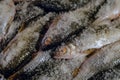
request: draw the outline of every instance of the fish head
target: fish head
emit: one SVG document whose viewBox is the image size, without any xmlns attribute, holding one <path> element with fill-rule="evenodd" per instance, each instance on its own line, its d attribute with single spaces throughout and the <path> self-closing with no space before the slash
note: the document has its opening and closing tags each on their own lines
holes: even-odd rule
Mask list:
<svg viewBox="0 0 120 80">
<path fill-rule="evenodd" d="M 61 16 L 59 16 L 55 18 L 50 25 L 48 30 L 45 35 L 42 41 L 42 45 L 41 43 L 43 49 L 44 48 L 45 48 L 49 46 L 49 45 L 53 45 L 55 42 L 56 44 L 59 39 L 60 41 L 59 37 L 61 36 L 59 30 L 59 26 L 57 25 L 59 22 Z"/>
<path fill-rule="evenodd" d="M 43 38 L 42 42 L 41 45 L 42 43 L 42 48 L 44 48 L 52 44 L 52 38 L 50 37 L 46 37 L 44 38 Z"/>
<path fill-rule="evenodd" d="M 54 56 L 55 59 L 71 59 L 72 57 L 71 53 L 71 49 L 67 46 L 62 46 L 58 47 L 55 51 Z"/>
</svg>

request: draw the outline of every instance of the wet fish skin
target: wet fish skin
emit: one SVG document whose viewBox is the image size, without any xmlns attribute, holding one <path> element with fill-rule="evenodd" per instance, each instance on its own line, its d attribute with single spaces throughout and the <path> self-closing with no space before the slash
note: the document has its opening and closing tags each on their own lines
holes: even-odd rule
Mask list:
<svg viewBox="0 0 120 80">
<path fill-rule="evenodd" d="M 120 5 L 120 1 L 118 0 L 112 1 L 114 0 L 107 0 L 107 4 L 103 5 L 104 6 L 100 8 L 102 9 L 100 9 L 98 14 L 96 16 L 96 20 L 92 23 L 95 25 L 99 24 L 100 23 L 105 21 L 106 20 L 111 20 L 111 21 L 116 19 L 120 17 L 120 7 L 119 9 Z"/>
<path fill-rule="evenodd" d="M 90 54 L 95 50 L 107 44 L 113 43 L 114 42 L 120 39 L 120 23 L 119 25 L 120 18 L 112 22 L 109 20 L 108 20 L 105 22 L 98 25 L 94 26 L 91 25 L 91 26 L 83 30 L 83 32 L 73 38 L 69 41 L 64 43 L 60 46 L 57 47 L 54 53 L 54 58 L 59 59 L 57 58 L 63 59 L 61 58 L 67 59 L 76 58 L 74 57 L 80 56 L 84 57 Z"/>
<path fill-rule="evenodd" d="M 105 3 L 106 0 L 98 0 L 100 1 L 96 0 L 98 1 L 91 0 L 88 4 L 81 8 L 74 11 L 70 11 L 72 12 L 62 14 L 55 19 L 52 24 L 51 24 L 49 29 L 45 35 L 45 37 L 43 39 L 41 44 L 43 49 L 51 45 L 53 45 L 60 42 L 65 39 L 69 36 L 70 36 L 75 32 L 78 30 L 84 29 L 87 25 L 91 23 L 93 18 L 90 18 L 96 13 L 100 7 L 101 6 Z"/>
<path fill-rule="evenodd" d="M 89 2 L 89 0 L 37 0 L 33 1 L 33 3 L 43 8 L 48 11 L 56 11 L 54 12 L 66 11 L 73 10 L 82 6 Z"/>
<path fill-rule="evenodd" d="M 22 2 L 17 5 L 16 6 L 17 13 L 15 17 L 15 19 L 16 17 L 18 21 L 19 19 L 25 22 L 26 21 L 28 21 L 33 18 L 39 15 L 43 16 L 45 14 L 43 9 L 40 8 L 32 4 L 33 3 L 29 1 L 27 2 L 28 1 L 24 1 Z"/>
<path fill-rule="evenodd" d="M 36 69 L 39 68 L 40 65 L 44 64 L 44 62 L 48 61 L 49 62 L 49 60 L 51 57 L 50 57 L 50 54 L 49 54 L 51 51 L 46 51 L 47 52 L 39 51 L 36 53 L 36 56 L 27 64 L 22 68 L 20 70 L 16 72 L 8 78 L 9 80 L 16 80 L 17 78 L 18 80 L 22 78 L 22 75 L 25 75 L 26 76 L 26 73 L 27 75 L 31 75 L 31 76 L 34 75 L 34 73 L 38 70 L 39 71 L 39 69 Z M 25 78 L 23 77 L 23 78 Z M 41 70 L 41 69 L 40 69 Z"/>
<path fill-rule="evenodd" d="M 0 2 L 0 38 L 4 36 L 7 32 L 8 28 L 9 30 L 10 25 L 14 18 L 16 10 L 15 7 L 14 2 L 11 0 L 3 0 L 1 1 Z"/>
<path fill-rule="evenodd" d="M 20 24 L 23 24 L 20 22 L 15 21 L 14 23 L 14 21 L 12 22 L 7 34 L 4 36 L 2 38 L 0 42 L 0 52 L 2 52 L 2 51 L 13 38 L 17 33 L 18 27 L 19 29 Z"/>
<path fill-rule="evenodd" d="M 12 23 L 11 21 L 11 24 L 8 30 L 7 31 L 7 32 L 2 38 L 0 42 L 0 52 L 5 48 L 10 41 L 14 38 L 16 34 L 25 29 L 25 26 L 30 22 L 32 21 L 30 20 L 34 20 L 36 17 L 43 16 L 44 12 L 43 10 L 33 5 L 29 2 L 25 2 L 23 3 L 22 3 L 18 5 L 15 5 L 17 6 L 15 7 L 20 9 L 16 11 L 16 14 L 14 19 Z"/>
<path fill-rule="evenodd" d="M 63 60 L 55 60 L 51 58 L 50 53 L 53 51 L 49 50 L 51 51 L 43 51 L 45 52 L 39 51 L 38 53 L 34 58 L 33 60 L 32 60 L 21 69 L 12 75 L 7 79 L 12 80 L 25 80 L 23 79 L 30 80 L 42 80 L 43 77 L 46 77 L 46 79 L 48 78 L 50 80 L 64 80 L 68 79 L 71 80 L 72 78 L 72 74 L 71 76 L 72 69 L 73 71 L 75 67 L 79 67 L 79 65 L 81 62 L 82 61 L 78 58 L 73 60 L 73 59 L 69 61 Z M 75 64 L 72 63 L 77 63 Z"/>
<path fill-rule="evenodd" d="M 113 67 L 113 68 L 106 69 L 100 72 L 99 72 L 87 80 L 97 80 L 95 79 L 100 80 L 119 80 L 120 78 L 120 73 L 119 75 L 120 71 L 120 68 L 116 68 L 120 66 L 120 64 L 118 64 L 118 65 Z"/>
<path fill-rule="evenodd" d="M 98 72 L 108 68 L 111 68 L 119 63 L 120 57 L 120 41 L 117 41 L 111 44 L 109 44 L 103 47 L 96 51 L 94 55 L 93 55 L 84 62 L 80 67 L 80 72 L 78 74 L 73 80 L 79 80 L 77 79 L 84 80 L 89 79 L 89 78 Z"/>
<path fill-rule="evenodd" d="M 13 71 L 20 65 L 22 61 L 24 61 L 26 57 L 30 56 L 32 52 L 36 51 L 35 46 L 37 42 L 40 35 L 39 33 L 46 23 L 49 22 L 50 18 L 54 15 L 51 13 L 47 14 L 46 16 L 38 18 L 36 22 L 33 21 L 32 23 L 28 25 L 30 27 L 23 30 L 23 31 L 16 35 L 16 36 L 8 45 L 1 53 L 0 56 L 1 57 L 0 62 L 0 72 L 3 74 L 7 74 L 5 73 L 9 74 L 9 72 L 11 73 Z"/>
<path fill-rule="evenodd" d="M 118 40 L 119 40 L 120 36 L 119 37 L 120 27 L 119 29 L 120 25 L 119 23 L 120 19 L 118 16 L 118 18 L 112 21 L 110 20 L 112 19 L 107 19 L 103 21 L 105 22 L 99 22 L 99 24 L 94 25 L 94 22 L 85 29 L 78 35 L 73 38 L 71 38 L 68 42 L 64 42 L 60 47 L 59 45 L 54 53 L 55 54 L 54 58 L 63 58 L 67 59 L 74 58 L 78 56 L 83 56 L 81 57 L 88 55 L 93 52 L 94 52 L 94 50 L 103 46 L 107 44 L 113 43 L 114 42 Z M 106 10 L 109 8 L 107 7 L 112 7 L 116 1 L 110 0 L 112 1 L 108 0 L 108 2 L 102 6 L 98 13 L 95 15 L 99 16 L 98 18 L 102 16 L 103 15 L 103 16 L 108 14 L 111 10 L 112 9 Z M 117 8 L 113 8 L 112 11 L 115 11 L 116 9 Z M 118 4 L 118 2 L 116 6 L 120 5 Z M 104 11 L 103 9 L 104 7 Z M 111 17 L 110 15 L 109 17 Z M 96 23 L 96 20 L 95 21 Z M 104 13 L 104 15 L 103 14 Z"/>
</svg>

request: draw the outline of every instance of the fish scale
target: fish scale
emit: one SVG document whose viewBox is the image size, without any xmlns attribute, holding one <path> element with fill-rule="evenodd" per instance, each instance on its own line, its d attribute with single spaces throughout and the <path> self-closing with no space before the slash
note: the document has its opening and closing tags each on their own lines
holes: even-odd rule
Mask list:
<svg viewBox="0 0 120 80">
<path fill-rule="evenodd" d="M 39 74 L 39 70 L 41 72 L 43 71 L 40 69 L 43 69 L 41 68 L 46 69 L 45 67 L 48 67 L 43 65 L 49 65 L 48 68 L 51 64 L 51 68 L 53 64 L 50 63 L 52 63 L 51 59 L 52 60 L 50 57 L 50 54 L 48 54 L 52 51 L 45 51 L 47 52 L 39 51 L 38 50 L 37 54 L 31 61 L 18 71 L 9 77 L 10 80 L 11 80 L 19 79 L 19 77 L 23 78 L 24 78 L 24 76 L 22 77 L 20 76 L 22 75 L 29 76 L 34 75 L 35 72 L 37 75 L 37 71 Z M 29 78 L 28 76 L 27 78 Z"/>
<path fill-rule="evenodd" d="M 46 33 L 44 38 L 43 39 L 41 44 L 43 48 L 43 49 L 60 42 L 63 40 L 67 40 L 65 39 L 69 37 L 67 36 L 70 36 L 75 32 L 79 30 L 82 30 L 83 29 L 90 24 L 93 20 L 93 18 L 90 18 L 94 16 L 99 9 L 106 1 L 107 0 L 103 0 L 97 1 L 91 0 L 88 4 L 81 8 L 74 10 L 76 11 L 71 11 L 68 13 L 61 14 L 59 20 L 56 21 L 58 22 L 54 21 L 53 20 L 53 24 L 51 24 L 49 29 Z"/>
<path fill-rule="evenodd" d="M 72 80 L 79 80 L 77 79 L 84 80 L 88 79 L 98 72 L 103 70 L 106 69 L 111 68 L 117 65 L 118 65 L 120 58 L 120 48 L 119 50 L 120 46 L 119 43 L 120 45 L 120 40 L 116 41 L 116 42 L 106 45 L 103 47 L 95 51 L 97 52 L 93 53 L 95 54 L 93 55 L 86 60 L 84 62 L 80 67 L 79 70 L 80 68 L 78 75 Z"/>
<path fill-rule="evenodd" d="M 0 42 L 0 52 L 5 48 L 10 41 L 14 38 L 16 34 L 25 29 L 26 23 L 27 25 L 30 21 L 34 20 L 34 18 L 41 16 L 43 16 L 44 12 L 42 9 L 37 7 L 33 5 L 29 2 L 30 3 L 25 2 L 23 3 L 18 4 L 20 5 L 16 5 L 16 9 L 19 8 L 19 10 L 17 10 L 13 21 L 11 22 L 11 26 L 10 24 L 8 31 L 7 29 L 7 33 L 3 36 L 1 41 Z"/>
<path fill-rule="evenodd" d="M 1 57 L 0 62 L 0 72 L 5 75 L 6 74 L 8 75 L 6 76 L 10 75 L 10 73 L 14 72 L 14 69 L 15 71 L 17 67 L 26 59 L 27 59 L 28 56 L 31 56 L 32 58 L 31 54 L 36 51 L 35 47 L 37 42 L 40 35 L 39 33 L 46 23 L 50 21 L 49 20 L 53 15 L 54 14 L 50 13 L 49 14 L 43 17 L 39 17 L 36 22 L 33 21 L 32 23 L 28 25 L 30 27 L 25 29 L 24 30 L 15 36 L 15 37 L 1 53 L 0 56 Z"/>
<path fill-rule="evenodd" d="M 2 35 L 6 35 L 8 28 L 9 30 L 10 25 L 14 18 L 16 10 L 15 11 L 15 6 L 12 0 L 5 0 L 3 1 L 4 0 L 0 1 L 0 38 L 4 36 Z M 0 40 L 0 42 L 1 42 L 1 41 Z"/>
<path fill-rule="evenodd" d="M 46 10 L 47 11 L 53 11 L 57 12 L 64 11 L 68 11 L 76 9 L 88 3 L 90 0 L 36 0 L 34 1 L 33 1 L 35 5 L 39 6 Z"/>
<path fill-rule="evenodd" d="M 120 73 L 119 75 L 120 71 L 120 68 L 116 68 L 120 66 L 118 63 L 118 65 L 108 69 L 103 70 L 94 75 L 90 78 L 87 80 L 97 80 L 95 79 L 100 80 L 119 80 L 120 78 Z"/>
<path fill-rule="evenodd" d="M 117 19 L 113 21 L 112 21 L 108 19 L 103 21 L 105 22 L 102 22 L 96 25 L 93 25 L 93 23 L 90 25 L 80 33 L 73 38 L 72 38 L 68 41 L 67 42 L 63 42 L 62 45 L 57 47 L 55 52 L 54 53 L 55 57 L 54 55 L 54 58 L 74 58 L 78 56 L 86 56 L 93 52 L 94 52 L 94 50 L 103 46 L 107 44 L 113 43 L 114 42 L 120 39 L 120 22 L 119 24 L 120 18 Z M 110 6 L 109 4 L 105 4 L 107 8 L 109 6 Z M 101 12 L 96 13 L 98 14 Z M 112 1 L 113 3 L 115 2 L 113 1 Z"/>
</svg>

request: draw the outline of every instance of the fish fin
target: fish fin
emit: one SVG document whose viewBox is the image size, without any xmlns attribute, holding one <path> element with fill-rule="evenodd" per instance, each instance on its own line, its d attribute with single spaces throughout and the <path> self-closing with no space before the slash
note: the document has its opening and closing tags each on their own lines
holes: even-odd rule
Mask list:
<svg viewBox="0 0 120 80">
<path fill-rule="evenodd" d="M 96 50 L 97 52 L 98 48 L 92 48 L 90 49 L 85 50 L 81 53 L 86 54 L 88 55 L 85 57 L 89 57 L 95 53 Z"/>
<path fill-rule="evenodd" d="M 98 25 L 108 19 L 104 17 L 101 17 L 97 19 L 91 24 L 94 26 Z"/>
<path fill-rule="evenodd" d="M 75 78 L 78 74 L 80 70 L 79 68 L 75 68 L 72 73 L 73 78 Z"/>
<path fill-rule="evenodd" d="M 85 50 L 82 52 L 79 53 L 86 54 L 86 59 L 85 60 L 89 57 L 94 54 L 96 50 L 99 50 L 97 48 L 93 48 Z M 73 78 L 74 78 L 79 74 L 82 64 L 86 61 L 83 61 L 83 62 L 79 67 L 74 69 L 72 73 Z"/>
<path fill-rule="evenodd" d="M 83 53 L 87 54 L 91 54 L 92 53 L 96 50 L 98 49 L 96 48 L 89 48 L 91 49 L 84 50 Z"/>
</svg>

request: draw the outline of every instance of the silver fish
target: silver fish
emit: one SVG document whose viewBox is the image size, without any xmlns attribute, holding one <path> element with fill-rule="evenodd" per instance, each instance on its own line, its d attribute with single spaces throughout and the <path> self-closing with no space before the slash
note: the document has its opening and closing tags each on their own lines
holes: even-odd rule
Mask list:
<svg viewBox="0 0 120 80">
<path fill-rule="evenodd" d="M 5 48 L 10 41 L 14 38 L 17 33 L 18 28 L 19 28 L 22 23 L 23 22 L 17 21 L 13 21 L 10 26 L 8 32 L 7 30 L 7 34 L 3 36 L 0 42 L 0 52 Z"/>
<path fill-rule="evenodd" d="M 18 5 L 16 5 L 16 8 L 18 9 L 19 7 L 19 11 L 17 10 L 16 13 L 15 18 L 9 27 L 9 29 L 7 29 L 6 33 L 2 38 L 0 42 L 0 53 L 7 45 L 15 36 L 15 35 L 25 29 L 26 23 L 28 24 L 28 23 L 32 21 L 30 20 L 34 20 L 34 18 L 41 16 L 44 14 L 44 11 L 41 9 L 33 5 L 29 2 L 24 2 L 22 5 L 22 3 Z"/>
<path fill-rule="evenodd" d="M 99 11 L 100 6 L 102 6 L 105 2 L 107 0 L 91 0 L 88 4 L 81 8 L 74 10 L 76 11 L 70 11 L 72 12 L 65 13 L 57 17 L 50 26 L 50 27 L 42 41 L 42 43 L 41 43 L 43 48 L 45 48 L 49 46 L 50 45 L 55 45 L 53 44 L 58 43 L 63 40 L 69 36 L 73 33 L 77 31 L 78 30 L 84 29 L 87 26 L 91 23 L 93 18 L 90 18 L 94 16 L 97 11 L 98 9 Z"/>
<path fill-rule="evenodd" d="M 118 41 L 117 41 L 113 43 L 107 45 L 97 50 L 94 54 L 95 55 L 93 55 L 89 58 L 81 65 L 79 69 L 80 69 L 78 75 L 73 79 L 76 80 L 84 80 L 88 79 L 92 76 L 98 72 L 108 68 L 111 68 L 119 63 L 120 63 L 120 40 Z"/>
<path fill-rule="evenodd" d="M 65 79 L 71 80 L 72 78 L 72 72 L 74 69 L 75 68 L 80 66 L 78 65 L 82 63 L 81 59 L 77 58 L 78 59 L 66 60 L 67 61 L 63 60 L 55 60 L 51 58 L 50 53 L 53 51 L 49 50 L 51 51 L 44 51 L 46 52 L 41 51 L 40 50 L 37 54 L 31 61 L 18 71 L 12 75 L 7 79 L 12 80 L 22 80 L 26 79 L 31 80 L 43 80 L 44 77 L 46 79 L 44 80 L 48 79 L 53 80 L 57 79 L 55 80 L 67 80 Z"/>
<path fill-rule="evenodd" d="M 35 2 L 33 3 L 47 10 L 48 11 L 58 11 L 56 12 L 62 11 L 66 11 L 73 10 L 82 6 L 89 2 L 91 0 L 36 0 L 32 1 Z"/>
<path fill-rule="evenodd" d="M 14 71 L 14 69 L 18 67 L 20 63 L 21 65 L 22 61 L 24 61 L 27 56 L 28 58 L 29 54 L 30 56 L 32 52 L 36 51 L 35 46 L 37 42 L 40 35 L 39 33 L 46 23 L 49 22 L 50 18 L 54 16 L 52 15 L 54 14 L 50 13 L 48 14 L 43 17 L 39 17 L 37 20 L 37 21 L 34 22 L 34 21 L 30 24 L 28 25 L 29 27 L 25 29 L 21 32 L 15 36 L 15 37 L 7 46 L 1 53 L 0 56 L 0 72 L 4 74 L 7 74 L 5 73 L 10 74 L 8 73 L 6 72 Z"/>
<path fill-rule="evenodd" d="M 7 32 L 6 33 L 7 29 L 9 29 L 9 27 L 14 18 L 16 10 L 15 11 L 15 6 L 12 0 L 1 0 L 0 3 L 0 38 L 4 36 L 2 35 L 5 35 Z"/>
<path fill-rule="evenodd" d="M 16 72 L 7 79 L 11 80 L 15 80 L 20 78 L 21 77 L 22 79 L 21 75 L 27 75 L 25 74 L 30 75 L 32 74 L 38 70 L 40 71 L 42 69 L 36 69 L 41 67 L 38 67 L 47 61 L 49 62 L 50 57 L 51 58 L 49 53 L 51 52 L 49 51 L 44 52 L 42 51 L 38 51 L 35 56 L 34 58 L 33 56 L 33 59 L 31 61 L 18 71 Z"/>
<path fill-rule="evenodd" d="M 120 67 L 119 69 L 120 64 L 120 62 L 118 65 L 113 67 L 113 68 L 106 69 L 102 71 L 99 72 L 87 80 L 119 80 L 120 78 Z"/>
<path fill-rule="evenodd" d="M 97 19 L 95 20 L 93 24 L 96 25 L 100 23 L 105 21 L 106 20 L 114 20 L 120 17 L 120 0 L 107 0 L 107 4 L 102 7 L 101 8 L 99 11 L 99 12 L 96 16 Z"/>
<path fill-rule="evenodd" d="M 93 53 L 95 49 L 98 48 L 99 48 L 107 44 L 113 43 L 114 42 L 120 39 L 120 25 L 119 21 L 120 23 L 120 18 L 118 18 L 113 21 L 111 21 L 111 19 L 104 20 L 104 22 L 100 22 L 99 24 L 93 25 L 93 22 L 91 26 L 90 24 L 89 27 L 88 27 L 82 31 L 79 35 L 78 34 L 76 38 L 76 35 L 74 39 L 73 38 L 69 41 L 64 43 L 60 46 L 59 45 L 55 52 L 55 58 L 74 58 L 78 56 L 83 56 L 81 57 L 89 55 L 92 51 Z M 111 5 L 107 4 L 106 3 L 106 8 Z M 116 10 L 115 8 L 113 11 Z M 98 14 L 100 14 L 99 11 Z M 105 11 L 106 13 L 106 10 Z"/>
</svg>

